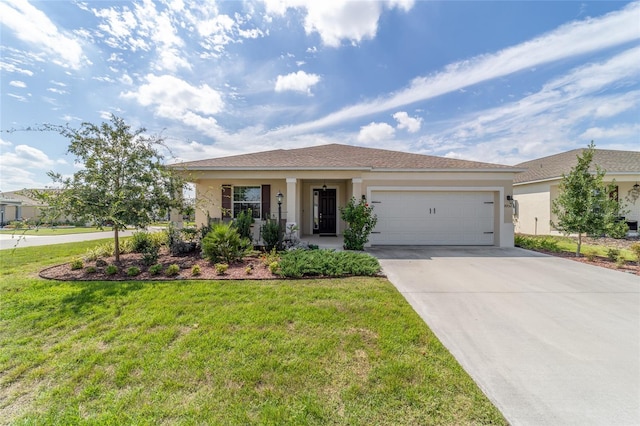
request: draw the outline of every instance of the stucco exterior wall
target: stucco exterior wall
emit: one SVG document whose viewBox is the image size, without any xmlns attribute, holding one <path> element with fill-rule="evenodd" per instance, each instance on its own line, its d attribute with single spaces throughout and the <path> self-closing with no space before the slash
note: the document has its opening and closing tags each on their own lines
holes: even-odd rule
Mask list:
<svg viewBox="0 0 640 426">
<path fill-rule="evenodd" d="M 528 185 L 514 186 L 514 197 L 518 205 L 518 213 L 515 219 L 515 232 L 520 233 L 534 235 L 548 235 L 551 231 L 550 225 L 551 211 L 550 183 L 547 182 Z"/>
</svg>

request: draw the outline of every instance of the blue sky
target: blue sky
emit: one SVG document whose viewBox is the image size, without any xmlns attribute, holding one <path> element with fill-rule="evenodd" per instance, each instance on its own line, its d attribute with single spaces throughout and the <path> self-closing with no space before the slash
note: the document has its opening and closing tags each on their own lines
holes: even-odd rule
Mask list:
<svg viewBox="0 0 640 426">
<path fill-rule="evenodd" d="M 1 42 L 0 59 L 1 84 L 0 191 L 47 186 L 47 170 L 70 174 L 78 167 L 66 152 L 69 141 L 54 133 L 23 130 L 46 123 L 79 126 L 84 120 L 95 124 L 108 120 L 111 113 L 124 118 L 133 128 L 145 127 L 150 134 L 163 136 L 171 149 L 170 161 L 199 159 L 274 149 L 341 143 L 505 164 L 512 164 L 580 147 L 594 140 L 598 148 L 640 150 L 640 3 L 611 1 L 414 1 L 410 0 L 368 1 L 267 0 L 261 1 L 49 1 L 31 2 L 4 0 L 0 1 Z"/>
</svg>

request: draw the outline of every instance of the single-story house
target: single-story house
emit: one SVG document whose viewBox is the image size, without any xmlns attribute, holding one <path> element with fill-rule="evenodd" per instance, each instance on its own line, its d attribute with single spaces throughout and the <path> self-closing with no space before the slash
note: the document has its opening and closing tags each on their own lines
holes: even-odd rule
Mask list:
<svg viewBox="0 0 640 426">
<path fill-rule="evenodd" d="M 534 235 L 549 235 L 559 233 L 551 227 L 550 221 L 557 219 L 551 212 L 553 200 L 558 196 L 560 183 L 564 174 L 568 174 L 577 164 L 577 158 L 582 155 L 584 149 L 573 150 L 517 164 L 515 167 L 525 169 L 525 172 L 517 174 L 514 179 L 514 197 L 517 203 L 517 217 L 515 224 L 516 232 Z M 595 149 L 592 165 L 593 172 L 596 164 L 606 172 L 604 182 L 615 182 L 618 190 L 613 193 L 629 211 L 623 218 L 628 223 L 631 232 L 637 232 L 638 221 L 640 220 L 640 201 L 636 196 L 634 201 L 633 193 L 640 193 L 640 151 L 627 151 Z"/>
<path fill-rule="evenodd" d="M 27 190 L 22 190 L 18 191 L 4 192 L 0 193 L 0 227 L 14 221 L 21 221 L 28 220 L 32 221 L 36 220 L 39 215 L 43 206 L 41 203 L 29 196 Z"/>
<path fill-rule="evenodd" d="M 222 220 L 236 216 L 242 210 L 250 207 L 257 222 L 280 217 L 290 226 L 295 226 L 300 237 L 315 235 L 340 235 L 347 225 L 340 219 L 340 208 L 346 205 L 350 198 L 364 199 L 372 205 L 379 222 L 369 240 L 372 245 L 487 245 L 505 247 L 513 247 L 512 194 L 513 177 L 520 169 L 508 166 L 379 149 L 337 144 L 331 144 L 298 149 L 276 150 L 174 164 L 195 187 L 196 207 L 196 224 L 203 225 L 210 219 Z M 282 196 L 281 206 L 277 204 L 279 192 Z"/>
</svg>

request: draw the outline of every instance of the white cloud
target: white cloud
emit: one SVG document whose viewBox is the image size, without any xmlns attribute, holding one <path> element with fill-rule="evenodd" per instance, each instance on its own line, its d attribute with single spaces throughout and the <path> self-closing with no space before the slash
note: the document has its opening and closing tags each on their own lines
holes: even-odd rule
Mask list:
<svg viewBox="0 0 640 426">
<path fill-rule="evenodd" d="M 625 124 L 623 125 L 615 125 L 611 127 L 592 127 L 588 129 L 580 135 L 581 139 L 598 141 L 603 139 L 622 138 L 640 135 L 640 124 Z"/>
<path fill-rule="evenodd" d="M 62 95 L 63 94 L 68 94 L 68 92 L 67 91 L 55 88 L 47 88 L 46 90 L 50 92 Z"/>
<path fill-rule="evenodd" d="M 387 123 L 377 123 L 373 122 L 368 125 L 361 127 L 360 131 L 357 138 L 359 142 L 367 143 L 372 142 L 387 141 L 393 138 L 395 133 L 395 129 Z"/>
<path fill-rule="evenodd" d="M 22 81 L 14 80 L 15 81 L 10 81 L 10 83 L 9 84 L 14 87 L 22 88 L 26 88 L 27 86 L 25 85 L 27 84 Z"/>
<path fill-rule="evenodd" d="M 311 94 L 311 88 L 318 83 L 321 79 L 317 74 L 308 74 L 302 70 L 286 75 L 278 75 L 274 90 L 277 92 L 288 91 L 294 91 Z"/>
<path fill-rule="evenodd" d="M 16 146 L 12 152 L 3 153 L 1 160 L 0 160 L 3 167 L 14 167 L 39 168 L 51 166 L 54 162 L 41 150 L 37 148 L 27 145 L 21 144 Z"/>
<path fill-rule="evenodd" d="M 20 68 L 12 64 L 0 61 L 0 70 L 9 72 L 18 73 L 30 76 L 33 76 L 34 74 L 32 71 L 25 69 Z"/>
<path fill-rule="evenodd" d="M 31 44 L 38 46 L 53 56 L 53 62 L 61 66 L 79 69 L 85 60 L 80 42 L 75 38 L 58 30 L 55 24 L 41 11 L 27 2 L 15 0 L 5 0 L 0 3 L 0 20 L 4 26 L 11 29 L 19 39 Z"/>
<path fill-rule="evenodd" d="M 3 147 L 7 147 L 12 145 L 12 143 L 8 141 L 6 141 L 0 138 L 0 146 Z"/>
<path fill-rule="evenodd" d="M 414 1 L 410 0 L 394 0 L 385 2 L 375 1 L 328 1 L 306 0 L 263 0 L 268 14 L 284 16 L 288 9 L 301 9 L 306 12 L 304 24 L 306 34 L 318 33 L 324 45 L 332 47 L 339 47 L 343 39 L 355 44 L 367 39 L 373 39 L 377 32 L 379 18 L 384 8 L 393 8 L 397 7 L 406 12 L 413 7 Z"/>
<path fill-rule="evenodd" d="M 418 117 L 409 117 L 406 112 L 401 111 L 393 114 L 393 118 L 398 122 L 397 129 L 406 129 L 410 133 L 415 133 L 420 130 L 422 122 L 422 118 Z"/>
<path fill-rule="evenodd" d="M 7 96 L 11 97 L 18 100 L 18 101 L 23 102 L 27 102 L 28 100 L 25 96 L 19 95 L 12 93 L 8 93 Z"/>
<path fill-rule="evenodd" d="M 335 125 L 343 122 L 405 106 L 456 91 L 466 87 L 548 63 L 594 52 L 640 39 L 640 30 L 637 24 L 637 17 L 640 12 L 640 2 L 630 4 L 623 9 L 596 19 L 589 19 L 564 25 L 553 31 L 531 40 L 505 49 L 492 54 L 483 55 L 449 65 L 442 71 L 433 75 L 416 78 L 408 87 L 388 96 L 344 108 L 317 120 L 276 130 L 278 133 L 297 134 Z M 600 80 L 616 76 L 593 76 L 592 82 L 585 82 L 585 88 L 596 83 Z M 629 62 L 625 63 L 621 68 L 637 69 L 637 61 Z M 567 89 L 577 93 L 582 87 L 567 85 Z"/>
<path fill-rule="evenodd" d="M 168 75 L 158 76 L 150 74 L 145 77 L 147 83 L 142 85 L 135 91 L 124 92 L 119 95 L 123 98 L 134 100 L 143 106 L 153 108 L 157 116 L 174 120 L 178 120 L 182 123 L 193 127 L 210 136 L 220 136 L 221 132 L 216 120 L 213 116 L 223 110 L 224 102 L 220 92 L 203 83 L 199 86 L 193 86 L 185 81 L 173 76 Z"/>
</svg>

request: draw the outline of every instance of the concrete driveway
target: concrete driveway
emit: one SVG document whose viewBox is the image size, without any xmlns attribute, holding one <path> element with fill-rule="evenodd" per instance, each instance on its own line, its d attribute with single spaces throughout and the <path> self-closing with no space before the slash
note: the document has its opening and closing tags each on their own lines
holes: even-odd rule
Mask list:
<svg viewBox="0 0 640 426">
<path fill-rule="evenodd" d="M 387 276 L 512 425 L 640 425 L 640 277 L 519 249 L 483 248 L 442 248 L 375 247 L 367 250 L 378 258 Z"/>
</svg>

